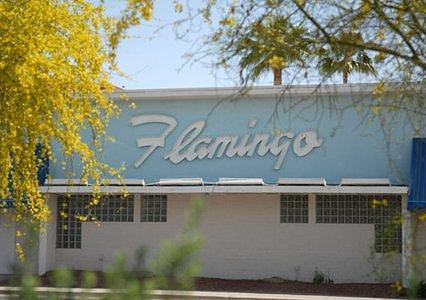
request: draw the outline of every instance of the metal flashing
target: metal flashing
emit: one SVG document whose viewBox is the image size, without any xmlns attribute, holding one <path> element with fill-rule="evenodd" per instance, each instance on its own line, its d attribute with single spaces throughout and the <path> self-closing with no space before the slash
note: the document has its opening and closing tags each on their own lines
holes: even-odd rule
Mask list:
<svg viewBox="0 0 426 300">
<path fill-rule="evenodd" d="M 391 185 L 390 180 L 389 178 L 342 178 L 341 181 L 341 185 L 344 186 L 389 186 Z"/>
<path fill-rule="evenodd" d="M 279 178 L 277 184 L 283 186 L 283 185 L 294 186 L 301 186 L 299 185 L 306 186 L 325 186 L 326 182 L 324 178 Z"/>
<path fill-rule="evenodd" d="M 230 185 L 235 186 L 235 185 L 239 186 L 254 185 L 264 185 L 264 182 L 262 178 L 219 178 L 218 182 L 216 183 L 219 185 Z"/>
<path fill-rule="evenodd" d="M 158 183 L 158 185 L 163 186 L 199 186 L 204 184 L 202 178 L 169 178 L 165 179 L 160 179 Z"/>
</svg>

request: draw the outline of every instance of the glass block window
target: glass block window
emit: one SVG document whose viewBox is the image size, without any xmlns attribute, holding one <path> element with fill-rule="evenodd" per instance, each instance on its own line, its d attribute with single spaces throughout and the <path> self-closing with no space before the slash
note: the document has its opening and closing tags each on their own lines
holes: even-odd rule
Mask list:
<svg viewBox="0 0 426 300">
<path fill-rule="evenodd" d="M 59 196 L 57 202 L 57 223 L 56 246 L 58 248 L 81 248 L 81 229 L 82 225 L 80 220 L 76 219 L 75 215 L 84 215 L 85 207 L 90 199 L 90 196 L 86 195 L 76 195 L 71 197 Z"/>
<path fill-rule="evenodd" d="M 374 224 L 375 232 L 375 246 L 376 252 L 382 253 L 392 251 L 401 252 L 401 226 L 399 219 L 401 212 L 402 200 L 400 195 L 317 195 L 316 200 L 316 223 L 339 224 Z"/>
<path fill-rule="evenodd" d="M 167 195 L 142 195 L 141 202 L 141 222 L 167 222 Z"/>
<path fill-rule="evenodd" d="M 81 233 L 82 221 L 77 218 L 78 216 L 87 217 L 89 221 L 93 220 L 105 222 L 133 222 L 134 208 L 134 196 L 132 195 L 125 197 L 118 195 L 110 195 L 103 198 L 97 206 L 93 207 L 89 206 L 91 195 L 73 195 L 69 196 L 59 196 L 57 202 L 57 221 L 56 248 L 81 248 Z"/>
<path fill-rule="evenodd" d="M 402 251 L 402 233 L 400 224 L 391 223 L 389 224 L 375 224 L 375 252 L 380 253 L 394 252 L 401 253 Z"/>
<path fill-rule="evenodd" d="M 281 195 L 280 204 L 280 223 L 308 223 L 309 219 L 308 198 L 307 194 L 287 194 Z"/>
<path fill-rule="evenodd" d="M 107 198 L 102 200 L 99 204 L 92 209 L 92 214 L 96 220 L 103 222 L 133 222 L 134 218 L 134 196 L 128 196 L 124 198 L 120 195 L 112 195 Z"/>
</svg>

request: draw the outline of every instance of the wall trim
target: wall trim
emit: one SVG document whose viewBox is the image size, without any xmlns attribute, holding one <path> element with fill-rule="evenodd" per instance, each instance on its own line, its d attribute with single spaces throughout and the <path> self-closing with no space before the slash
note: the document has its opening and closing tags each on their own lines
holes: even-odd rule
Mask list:
<svg viewBox="0 0 426 300">
<path fill-rule="evenodd" d="M 120 90 L 111 94 L 112 99 L 117 100 L 122 99 L 123 94 L 134 100 L 188 100 L 219 99 L 229 97 L 233 99 L 242 97 L 249 98 L 280 97 L 285 95 L 290 96 L 321 96 L 319 95 L 327 96 L 336 95 L 334 96 L 357 95 L 367 95 L 373 93 L 376 83 L 356 83 L 354 84 L 326 84 L 306 85 L 274 86 L 259 86 L 246 88 L 244 87 L 227 87 L 205 88 L 184 88 L 162 89 L 138 89 Z"/>
<path fill-rule="evenodd" d="M 302 193 L 325 194 L 408 194 L 408 187 L 404 186 L 289 186 L 266 185 L 262 186 L 130 186 L 126 187 L 118 186 L 100 186 L 101 192 L 110 193 L 122 193 L 126 191 L 129 193 L 175 194 L 208 193 Z M 41 186 L 39 189 L 41 193 L 50 194 L 85 194 L 93 192 L 93 186 Z"/>
</svg>

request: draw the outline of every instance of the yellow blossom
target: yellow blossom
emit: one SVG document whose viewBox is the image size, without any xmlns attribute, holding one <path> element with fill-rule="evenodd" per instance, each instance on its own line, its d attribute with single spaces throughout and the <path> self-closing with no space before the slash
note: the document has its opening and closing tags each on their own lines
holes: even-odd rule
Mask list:
<svg viewBox="0 0 426 300">
<path fill-rule="evenodd" d="M 23 248 L 20 243 L 16 243 L 15 249 L 19 260 L 22 262 L 25 260 L 25 253 Z"/>
<path fill-rule="evenodd" d="M 175 12 L 180 13 L 184 12 L 183 11 L 183 5 L 182 3 L 177 1 L 173 1 L 174 5 L 174 8 Z"/>
<path fill-rule="evenodd" d="M 402 289 L 403 291 L 403 287 L 401 283 L 401 282 L 398 281 L 396 282 L 391 285 L 392 289 L 394 289 L 398 294 L 401 293 Z"/>
<path fill-rule="evenodd" d="M 373 199 L 372 202 L 372 208 L 376 208 L 382 206 L 386 206 L 384 207 L 388 206 L 388 200 L 386 199 L 381 200 L 375 199 Z"/>
<path fill-rule="evenodd" d="M 385 89 L 385 84 L 382 82 L 380 82 L 376 84 L 373 91 L 373 95 L 377 97 L 381 96 L 384 93 Z"/>
<path fill-rule="evenodd" d="M 375 106 L 372 108 L 372 112 L 375 114 L 373 115 L 379 115 L 381 111 L 381 107 L 379 106 Z"/>
<path fill-rule="evenodd" d="M 236 25 L 236 23 L 235 18 L 229 16 L 223 19 L 219 22 L 221 26 L 222 25 L 232 27 Z"/>
<path fill-rule="evenodd" d="M 118 115 L 120 110 L 117 104 L 107 95 L 115 90 L 110 81 L 111 70 L 118 71 L 115 61 L 117 45 L 124 35 L 125 30 L 143 20 L 150 20 L 153 12 L 153 0 L 127 0 L 127 4 L 121 15 L 114 18 L 105 14 L 106 8 L 102 1 L 97 4 L 88 0 L 55 1 L 51 0 L 17 0 L 15 1 L 0 1 L 0 87 L 2 98 L 0 109 L 0 198 L 14 198 L 14 210 L 7 210 L 0 206 L 0 214 L 11 213 L 14 220 L 27 222 L 38 225 L 48 220 L 51 214 L 46 204 L 45 197 L 39 191 L 37 172 L 43 160 L 47 158 L 52 162 L 58 161 L 69 176 L 74 175 L 62 159 L 55 156 L 52 141 L 59 143 L 66 159 L 79 156 L 82 167 L 82 179 L 94 183 L 96 193 L 100 193 L 100 189 L 96 188 L 100 183 L 102 174 L 118 174 L 119 171 L 98 160 L 97 153 L 102 152 L 102 141 L 107 135 L 106 129 L 110 118 Z M 93 140 L 88 144 L 82 137 L 82 133 L 90 128 Z M 67 218 L 66 203 L 60 213 L 61 217 Z M 41 149 L 40 157 L 36 157 L 36 149 Z M 17 250 L 23 250 L 17 246 Z"/>
<path fill-rule="evenodd" d="M 286 64 L 283 57 L 278 56 L 274 55 L 273 57 L 268 60 L 268 64 L 274 69 L 281 69 L 285 67 L 286 65 Z"/>
<path fill-rule="evenodd" d="M 76 215 L 75 218 L 80 221 L 83 222 L 87 221 L 88 220 L 88 216 L 78 215 Z"/>
</svg>

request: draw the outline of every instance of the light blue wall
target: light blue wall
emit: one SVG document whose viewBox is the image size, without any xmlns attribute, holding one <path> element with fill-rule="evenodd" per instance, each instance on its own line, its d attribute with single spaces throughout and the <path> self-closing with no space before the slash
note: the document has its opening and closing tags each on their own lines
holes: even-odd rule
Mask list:
<svg viewBox="0 0 426 300">
<path fill-rule="evenodd" d="M 216 182 L 219 177 L 261 177 L 268 183 L 275 183 L 279 177 L 323 177 L 330 183 L 339 183 L 342 177 L 360 177 L 365 178 L 390 177 L 393 183 L 407 183 L 411 148 L 410 133 L 405 132 L 405 125 L 401 123 L 399 134 L 391 137 L 395 142 L 391 144 L 393 150 L 389 153 L 386 149 L 386 141 L 383 132 L 375 121 L 367 125 L 364 117 L 352 110 L 346 112 L 341 116 L 331 113 L 328 108 L 313 105 L 317 99 L 311 99 L 290 114 L 282 111 L 290 100 L 286 99 L 276 109 L 277 99 L 246 99 L 235 101 L 205 100 L 146 100 L 136 101 L 138 107 L 133 110 L 123 105 L 121 118 L 111 120 L 109 131 L 116 139 L 116 143 L 105 145 L 105 158 L 107 162 L 116 167 L 124 162 L 126 166 L 124 177 L 131 178 L 143 178 L 147 183 L 154 182 L 161 178 L 201 177 L 208 182 Z M 277 158 L 267 153 L 263 158 L 255 154 L 253 157 L 227 157 L 189 161 L 174 164 L 163 158 L 171 149 L 176 139 L 189 124 L 199 119 L 207 119 L 207 124 L 201 136 L 217 136 L 225 134 L 237 134 L 241 136 L 248 132 L 259 132 L 272 133 L 273 129 L 277 128 L 283 131 L 290 130 L 296 134 L 309 129 L 317 130 L 324 143 L 304 157 L 297 157 L 290 148 L 279 171 L 273 168 Z M 136 138 L 159 134 L 166 126 L 157 124 L 149 124 L 132 127 L 129 121 L 132 116 L 153 113 L 170 115 L 177 119 L 178 125 L 166 139 L 165 148 L 159 148 L 137 169 L 132 164 L 147 150 L 136 147 Z M 52 177 L 64 177 L 58 165 L 51 167 Z M 341 107 L 348 105 L 352 99 L 343 97 L 337 100 Z M 248 128 L 248 122 L 253 119 L 259 120 L 255 129 Z M 396 168 L 392 168 L 389 162 L 390 157 L 396 164 Z M 296 113 L 300 110 L 304 110 L 300 116 Z"/>
</svg>

